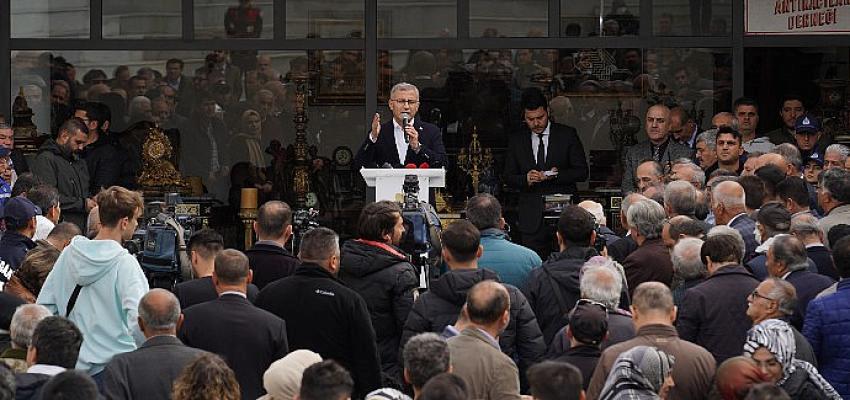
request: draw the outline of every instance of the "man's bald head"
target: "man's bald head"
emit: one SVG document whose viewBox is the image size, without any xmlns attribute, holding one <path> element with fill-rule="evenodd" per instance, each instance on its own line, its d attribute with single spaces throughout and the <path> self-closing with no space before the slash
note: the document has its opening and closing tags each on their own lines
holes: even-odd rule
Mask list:
<svg viewBox="0 0 850 400">
<path fill-rule="evenodd" d="M 737 215 L 746 211 L 746 196 L 743 188 L 738 182 L 732 181 L 725 181 L 715 185 L 712 194 L 712 207 L 717 225 L 724 225 Z"/>
<path fill-rule="evenodd" d="M 470 289 L 467 294 L 467 310 L 470 319 L 473 323 L 485 326 L 491 326 L 497 324 L 508 310 L 510 306 L 510 300 L 509 295 L 505 287 L 497 281 L 487 280 L 477 284 Z"/>
<path fill-rule="evenodd" d="M 151 290 L 141 298 L 138 308 L 140 322 L 146 337 L 152 336 L 156 334 L 175 334 L 179 323 L 182 318 L 180 305 L 176 296 L 169 291 L 162 289 L 156 288 Z"/>
<path fill-rule="evenodd" d="M 787 174 L 785 175 L 791 176 L 795 175 L 794 172 L 794 168 L 793 164 L 789 163 L 784 156 L 776 153 L 768 153 L 759 157 L 757 165 L 755 166 L 755 170 L 767 165 L 774 165 L 779 168 Z"/>
</svg>

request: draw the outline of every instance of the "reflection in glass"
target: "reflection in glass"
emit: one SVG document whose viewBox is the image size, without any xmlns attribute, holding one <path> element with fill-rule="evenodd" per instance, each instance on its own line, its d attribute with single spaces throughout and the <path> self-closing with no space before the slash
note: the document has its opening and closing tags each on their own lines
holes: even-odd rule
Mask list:
<svg viewBox="0 0 850 400">
<path fill-rule="evenodd" d="M 103 38 L 112 39 L 180 38 L 182 34 L 181 2 L 165 0 L 154 1 L 118 0 L 103 1 L 103 24 L 102 28 Z"/>
<path fill-rule="evenodd" d="M 246 2 L 235 0 L 224 1 L 220 0 L 194 0 L 195 39 L 223 38 L 261 38 L 268 39 L 273 37 L 274 28 L 273 24 L 274 4 L 273 0 L 255 0 Z"/>
<path fill-rule="evenodd" d="M 307 0 L 292 0 L 286 2 L 286 38 L 362 38 L 364 29 L 364 2 L 352 0 L 315 1 Z"/>
<path fill-rule="evenodd" d="M 639 14 L 640 0 L 561 0 L 560 37 L 614 36 L 635 36 L 639 34 Z"/>
<path fill-rule="evenodd" d="M 544 0 L 524 0 L 520 1 L 502 0 L 469 0 L 470 16 L 469 28 L 471 37 L 548 37 L 548 2 Z"/>
<path fill-rule="evenodd" d="M 21 86 L 35 115 L 34 121 L 40 134 L 52 133 L 72 114 L 71 103 L 78 100 L 98 101 L 108 105 L 112 114 L 111 132 L 128 132 L 119 136 L 127 151 L 126 186 L 133 187 L 141 162 L 140 149 L 146 124 L 155 123 L 162 127 L 176 149 L 173 161 L 184 175 L 200 177 L 210 195 L 227 202 L 233 180 L 235 173 L 244 173 L 261 184 L 267 180 L 277 182 L 271 166 L 291 163 L 292 155 L 288 149 L 295 139 L 295 90 L 298 75 L 311 80 L 308 113 L 307 137 L 312 159 L 329 160 L 337 148 L 343 145 L 355 150 L 363 138 L 351 132 L 365 132 L 362 51 L 323 50 L 319 51 L 276 51 L 259 53 L 257 68 L 242 74 L 229 58 L 228 52 L 218 51 L 175 52 L 171 51 L 17 51 L 12 53 L 12 75 L 13 97 Z M 314 173 L 326 172 L 332 166 L 327 161 L 315 161 Z M 318 198 L 324 202 L 329 197 L 317 191 Z M 69 64 L 75 66 L 73 73 L 68 68 Z"/>
<path fill-rule="evenodd" d="M 11 38 L 89 38 L 89 0 L 66 0 L 59 2 L 54 1 L 50 2 L 34 0 L 11 0 Z"/>
<path fill-rule="evenodd" d="M 387 94 L 392 84 L 401 81 L 413 82 L 420 90 L 420 117 L 443 128 L 445 144 L 450 153 L 468 145 L 473 128 L 477 130 L 482 146 L 493 149 L 498 167 L 508 135 L 522 128 L 520 95 L 525 87 L 541 88 L 550 100 L 550 114 L 555 121 L 575 127 L 591 160 L 598 160 L 591 178 L 592 184 L 619 186 L 616 156 L 612 156 L 619 140 L 612 132 L 611 115 L 638 117 L 625 120 L 637 134 L 634 139 L 641 140 L 640 121 L 648 105 L 660 102 L 679 104 L 699 117 L 701 125 L 706 127 L 713 113 L 728 110 L 731 104 L 731 57 L 728 49 L 495 49 L 380 51 L 378 70 L 381 77 L 378 102 L 385 117 L 389 115 L 386 109 Z M 467 184 L 450 169 L 450 179 L 456 179 L 453 195 L 462 196 Z"/>
<path fill-rule="evenodd" d="M 653 33 L 657 36 L 729 36 L 731 29 L 731 17 L 732 11 L 731 0 L 653 0 L 653 14 L 654 18 Z"/>
<path fill-rule="evenodd" d="M 453 38 L 457 36 L 456 0 L 435 0 L 411 1 L 378 0 L 378 36 L 382 38 Z"/>
</svg>

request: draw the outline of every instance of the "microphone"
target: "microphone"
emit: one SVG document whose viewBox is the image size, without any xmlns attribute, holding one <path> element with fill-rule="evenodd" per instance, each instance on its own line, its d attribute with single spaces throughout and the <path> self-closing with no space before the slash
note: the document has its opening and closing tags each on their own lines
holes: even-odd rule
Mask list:
<svg viewBox="0 0 850 400">
<path fill-rule="evenodd" d="M 402 125 L 403 131 L 408 126 L 410 118 L 409 114 L 405 112 L 406 113 L 402 113 Z M 404 136 L 405 143 L 409 143 L 409 138 L 407 133 L 405 131 Z"/>
</svg>

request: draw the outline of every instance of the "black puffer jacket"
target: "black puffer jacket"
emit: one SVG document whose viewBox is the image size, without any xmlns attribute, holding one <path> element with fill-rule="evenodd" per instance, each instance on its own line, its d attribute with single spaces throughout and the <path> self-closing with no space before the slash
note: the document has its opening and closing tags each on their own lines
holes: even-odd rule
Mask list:
<svg viewBox="0 0 850 400">
<path fill-rule="evenodd" d="M 553 338 L 558 331 L 568 323 L 567 314 L 581 297 L 580 286 L 580 272 L 585 262 L 592 257 L 600 254 L 592 247 L 569 247 L 562 252 L 553 254 L 541 267 L 533 269 L 523 291 L 536 316 L 548 347 L 551 343 Z M 624 283 L 619 306 L 624 309 L 628 308 L 628 294 Z M 557 287 L 561 302 L 554 290 Z"/>
<path fill-rule="evenodd" d="M 34 373 L 15 374 L 15 388 L 16 386 L 15 397 L 16 400 L 30 400 L 41 399 L 42 388 L 51 377 L 49 375 Z"/>
<path fill-rule="evenodd" d="M 339 278 L 349 287 L 357 292 L 366 301 L 376 335 L 376 339 L 386 384 L 400 384 L 401 376 L 400 356 L 399 352 L 403 326 L 414 303 L 414 294 L 420 284 L 414 267 L 403 258 L 403 253 L 395 247 L 382 248 L 357 240 L 349 240 L 343 245 Z M 387 377 L 393 381 L 386 381 Z"/>
<path fill-rule="evenodd" d="M 404 327 L 402 345 L 417 334 L 425 332 L 441 333 L 447 325 L 454 324 L 466 300 L 467 291 L 480 282 L 486 280 L 500 280 L 495 272 L 485 269 L 474 270 L 451 270 L 432 283 L 430 291 L 421 295 L 414 305 Z M 541 332 L 534 314 L 524 295 L 516 287 L 505 284 L 510 296 L 510 323 L 499 338 L 501 350 L 516 362 L 520 370 L 520 376 L 524 377 L 528 367 L 541 360 L 546 350 Z"/>
</svg>

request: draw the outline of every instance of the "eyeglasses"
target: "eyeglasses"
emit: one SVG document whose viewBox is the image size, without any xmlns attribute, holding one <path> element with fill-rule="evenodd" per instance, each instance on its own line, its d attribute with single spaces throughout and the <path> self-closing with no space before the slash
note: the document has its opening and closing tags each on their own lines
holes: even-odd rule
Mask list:
<svg viewBox="0 0 850 400">
<path fill-rule="evenodd" d="M 404 105 L 413 106 L 417 105 L 420 102 L 417 100 L 413 100 L 397 99 L 393 99 L 390 101 L 393 101 L 400 105 Z"/>
<path fill-rule="evenodd" d="M 756 288 L 754 291 L 750 293 L 749 298 L 754 300 L 756 297 L 764 299 L 770 301 L 777 301 L 774 299 L 760 294 Z"/>
<path fill-rule="evenodd" d="M 577 301 L 575 306 L 570 312 L 570 317 L 572 314 L 579 306 L 587 304 L 587 305 L 591 305 L 600 307 L 606 314 L 606 319 L 607 317 L 607 312 L 608 308 L 603 304 L 599 302 L 590 299 L 582 298 Z"/>
</svg>

